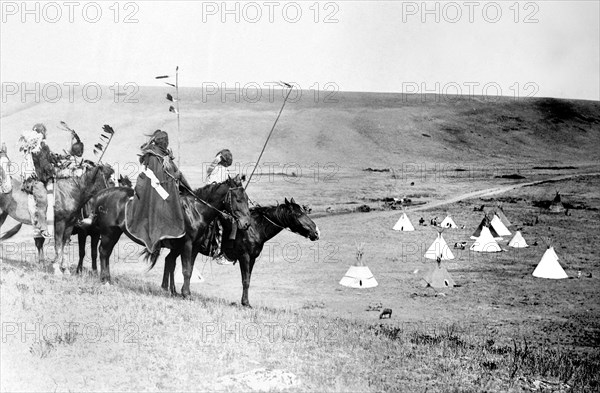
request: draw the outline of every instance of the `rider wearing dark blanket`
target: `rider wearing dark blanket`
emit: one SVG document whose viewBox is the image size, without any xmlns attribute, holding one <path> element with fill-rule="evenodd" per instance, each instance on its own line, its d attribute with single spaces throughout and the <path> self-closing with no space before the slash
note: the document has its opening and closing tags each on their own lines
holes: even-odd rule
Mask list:
<svg viewBox="0 0 600 393">
<path fill-rule="evenodd" d="M 167 133 L 156 129 L 148 142 L 141 146 L 142 153 L 140 159 L 142 166 L 136 183 L 134 201 L 129 207 L 127 226 L 128 231 L 136 238 L 143 242 L 149 252 L 157 251 L 159 242 L 164 239 L 182 238 L 185 234 L 184 218 L 180 200 L 180 188 L 184 193 L 192 189 L 174 163 L 174 157 L 168 147 L 169 142 Z"/>
</svg>

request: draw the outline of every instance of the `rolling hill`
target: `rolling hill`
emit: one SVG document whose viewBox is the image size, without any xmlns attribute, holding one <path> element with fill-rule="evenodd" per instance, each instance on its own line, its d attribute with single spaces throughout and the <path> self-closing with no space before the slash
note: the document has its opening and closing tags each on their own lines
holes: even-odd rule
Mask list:
<svg viewBox="0 0 600 393">
<path fill-rule="evenodd" d="M 369 167 L 397 168 L 407 163 L 440 163 L 461 165 L 465 163 L 486 162 L 496 165 L 528 164 L 532 163 L 592 165 L 600 161 L 600 102 L 541 98 L 516 99 L 504 97 L 485 100 L 481 97 L 448 98 L 434 95 L 414 95 L 340 92 L 328 97 L 321 92 L 317 100 L 314 91 L 303 91 L 288 103 L 263 158 L 262 163 L 276 163 L 273 168 L 281 170 L 286 165 L 308 167 L 315 164 L 336 163 L 341 171 L 353 172 Z M 135 94 L 128 96 L 131 90 L 117 93 L 106 87 L 97 103 L 84 99 L 80 90 L 75 90 L 71 103 L 65 87 L 62 98 L 55 103 L 29 96 L 23 101 L 18 94 L 9 97 L 2 105 L 1 138 L 9 147 L 9 156 L 17 162 L 20 158 L 15 145 L 21 132 L 40 121 L 49 127 L 51 148 L 58 151 L 68 148 L 69 136 L 55 127 L 62 119 L 79 132 L 87 147 L 86 155 L 91 158 L 91 146 L 96 143 L 102 124 L 111 124 L 117 133 L 104 161 L 112 163 L 136 162 L 139 147 L 145 140 L 144 136 L 159 128 L 171 133 L 171 146 L 177 155 L 176 116 L 168 112 L 169 102 L 164 98 L 170 87 L 142 87 Z M 193 182 L 201 182 L 202 163 L 209 163 L 216 152 L 223 147 L 231 148 L 239 168 L 248 168 L 257 157 L 283 100 L 281 91 L 239 92 L 222 97 L 221 93 L 204 97 L 201 88 L 184 88 L 181 92 L 181 159 L 183 168 Z M 257 102 L 248 102 L 258 94 L 260 98 Z"/>
</svg>

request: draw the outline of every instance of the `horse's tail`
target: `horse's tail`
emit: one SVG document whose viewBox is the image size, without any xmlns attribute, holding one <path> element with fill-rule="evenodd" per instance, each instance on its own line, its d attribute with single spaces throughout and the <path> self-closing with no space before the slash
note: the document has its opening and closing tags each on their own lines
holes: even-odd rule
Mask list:
<svg viewBox="0 0 600 393">
<path fill-rule="evenodd" d="M 141 253 L 141 254 L 146 262 L 150 261 L 150 267 L 149 265 L 148 271 L 152 270 L 156 264 L 159 256 L 160 254 L 161 248 L 157 247 L 154 251 L 150 252 L 146 247 Z"/>
<path fill-rule="evenodd" d="M 2 241 L 10 238 L 13 236 L 17 233 L 18 233 L 21 228 L 22 224 L 20 223 L 8 231 L 0 237 L 0 241 Z"/>
</svg>

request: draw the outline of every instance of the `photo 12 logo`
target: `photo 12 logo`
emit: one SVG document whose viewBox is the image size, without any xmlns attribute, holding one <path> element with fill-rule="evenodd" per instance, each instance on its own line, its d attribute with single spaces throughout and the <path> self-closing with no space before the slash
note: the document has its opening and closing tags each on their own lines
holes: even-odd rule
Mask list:
<svg viewBox="0 0 600 393">
<path fill-rule="evenodd" d="M 220 99 L 222 103 L 232 102 L 239 103 L 252 103 L 265 102 L 272 103 L 277 99 L 286 97 L 288 90 L 283 88 L 281 83 L 273 82 L 249 82 L 242 84 L 238 82 L 228 86 L 225 82 L 203 82 L 201 87 L 202 89 L 202 102 L 206 103 L 210 100 Z M 303 86 L 295 82 L 288 82 L 292 89 L 288 97 L 287 102 L 292 103 L 300 102 L 302 98 L 309 99 L 316 103 L 338 103 L 337 93 L 340 91 L 340 87 L 334 82 L 326 82 L 322 83 L 316 82 Z"/>
<path fill-rule="evenodd" d="M 508 1 L 497 2 L 491 1 L 472 1 L 458 2 L 425 1 L 419 2 L 405 1 L 401 3 L 402 23 L 409 23 L 413 22 L 422 23 L 455 23 L 464 22 L 473 23 L 482 21 L 488 23 L 497 23 L 503 20 L 509 20 L 515 23 L 540 23 L 538 18 L 540 9 L 538 2 Z"/>
<path fill-rule="evenodd" d="M 77 100 L 82 100 L 86 103 L 96 103 L 103 99 L 111 99 L 115 103 L 138 103 L 138 98 L 139 86 L 135 83 L 131 82 L 127 82 L 123 84 L 117 82 L 107 87 L 95 82 L 82 83 L 76 82 L 51 82 L 43 83 L 37 82 L 33 83 L 17 82 L 2 82 L 2 103 L 6 103 L 10 100 L 19 99 L 21 103 L 56 103 L 60 101 L 68 100 L 69 103 L 73 103 Z"/>
<path fill-rule="evenodd" d="M 494 81 L 480 82 L 473 81 L 455 82 L 414 82 L 406 81 L 402 83 L 402 101 L 407 102 L 411 101 L 432 102 L 450 101 L 458 99 L 468 99 L 490 101 L 497 101 L 503 96 L 512 98 L 516 100 L 519 99 L 535 97 L 538 93 L 540 89 L 538 84 L 530 81 L 524 82 L 514 82 L 506 84 L 502 84 Z"/>
<path fill-rule="evenodd" d="M 1 1 L 2 23 L 47 23 L 54 24 L 62 22 L 75 23 L 97 23 L 101 21 L 110 21 L 114 23 L 139 23 L 137 17 L 139 10 L 139 6 L 137 2 L 81 2 L 75 1 L 55 2 L 23 1 L 19 2 L 13 1 Z"/>
<path fill-rule="evenodd" d="M 339 2 L 279 2 L 275 1 L 257 2 L 231 2 L 233 1 L 209 2 L 202 2 L 202 23 L 217 21 L 223 23 L 255 23 L 264 22 L 273 23 L 282 21 L 288 23 L 296 23 L 302 20 L 309 20 L 315 23 L 339 23 L 338 17 L 340 10 Z"/>
</svg>

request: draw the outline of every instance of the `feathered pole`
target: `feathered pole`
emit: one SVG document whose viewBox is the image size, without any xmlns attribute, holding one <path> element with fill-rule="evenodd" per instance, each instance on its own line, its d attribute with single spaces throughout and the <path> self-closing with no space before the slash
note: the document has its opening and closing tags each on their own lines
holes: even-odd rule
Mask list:
<svg viewBox="0 0 600 393">
<path fill-rule="evenodd" d="M 168 101 L 173 102 L 176 106 L 170 105 L 169 112 L 175 113 L 177 116 L 177 166 L 180 166 L 181 149 L 180 136 L 180 122 L 179 99 L 178 74 L 178 66 L 176 66 L 175 84 L 164 82 L 166 84 L 174 88 L 175 88 L 175 98 L 169 93 L 167 93 L 166 98 Z M 155 79 L 166 79 L 170 78 L 169 74 L 155 77 Z"/>
<path fill-rule="evenodd" d="M 280 117 L 286 103 L 290 94 L 294 87 L 290 84 L 282 81 L 279 83 L 289 89 L 275 121 L 267 138 L 259 156 L 255 165 L 250 175 L 246 184 L 245 189 L 247 189 L 250 183 L 252 177 L 257 167 L 264 152 L 268 142 L 271 136 Z"/>
<path fill-rule="evenodd" d="M 100 163 L 114 135 L 114 131 L 112 127 L 108 125 L 103 125 L 103 133 L 100 134 L 101 141 L 94 145 L 94 154 L 100 155 L 98 159 L 96 164 Z"/>
</svg>

